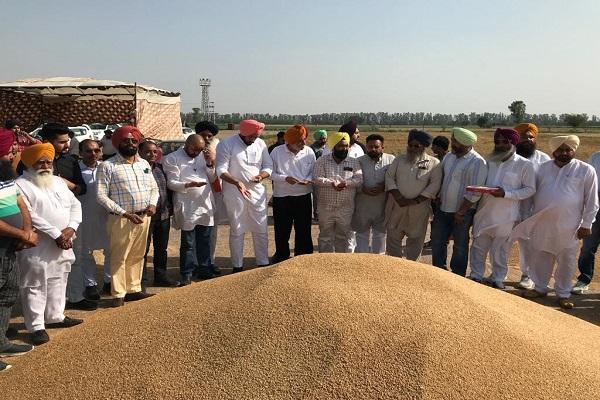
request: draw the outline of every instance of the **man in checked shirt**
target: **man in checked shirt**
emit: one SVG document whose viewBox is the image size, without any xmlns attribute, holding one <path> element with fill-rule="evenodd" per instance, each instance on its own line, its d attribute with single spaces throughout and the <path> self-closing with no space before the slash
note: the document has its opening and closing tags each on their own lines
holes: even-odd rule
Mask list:
<svg viewBox="0 0 600 400">
<path fill-rule="evenodd" d="M 144 256 L 150 223 L 150 217 L 156 213 L 156 207 L 159 197 L 159 190 L 150 166 L 147 161 L 137 155 L 138 146 L 142 138 L 141 132 L 134 126 L 124 126 L 115 131 L 111 139 L 118 153 L 98 166 L 97 181 L 97 197 L 99 204 L 106 208 L 109 213 L 107 225 L 111 250 L 110 266 L 112 282 L 113 307 L 123 306 L 124 302 L 140 300 L 152 296 L 142 291 L 141 282 Z"/>
<path fill-rule="evenodd" d="M 361 186 L 363 180 L 361 167 L 357 159 L 347 157 L 350 144 L 350 136 L 344 132 L 336 132 L 328 136 L 327 144 L 332 152 L 319 158 L 316 162 L 314 175 L 316 184 L 319 188 L 318 197 L 319 223 L 319 252 L 335 252 L 344 253 L 351 252 L 352 240 L 351 222 L 354 209 L 354 200 L 357 187 Z"/>
</svg>

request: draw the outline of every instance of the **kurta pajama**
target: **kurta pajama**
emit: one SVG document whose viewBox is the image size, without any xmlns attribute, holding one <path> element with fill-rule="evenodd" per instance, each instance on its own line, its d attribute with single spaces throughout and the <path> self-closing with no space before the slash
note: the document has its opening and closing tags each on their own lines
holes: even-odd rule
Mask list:
<svg viewBox="0 0 600 400">
<path fill-rule="evenodd" d="M 252 232 L 255 256 L 257 265 L 269 265 L 268 251 L 267 200 L 264 184 L 252 182 L 252 178 L 264 172 L 270 175 L 272 171 L 272 161 L 268 153 L 267 147 L 262 139 L 258 138 L 251 145 L 246 145 L 238 134 L 221 140 L 217 148 L 217 164 L 216 168 L 217 176 L 221 177 L 226 172 L 245 185 L 250 194 L 249 198 L 244 197 L 234 185 L 223 181 L 222 191 L 230 225 L 230 236 L 231 260 L 234 268 L 241 268 L 243 264 L 243 253 L 244 237 L 246 232 Z"/>
<path fill-rule="evenodd" d="M 513 240 L 529 240 L 531 252 L 531 263 L 530 276 L 535 285 L 535 290 L 542 293 L 549 292 L 548 284 L 556 261 L 557 265 L 554 273 L 555 281 L 555 292 L 559 298 L 569 298 L 572 285 L 572 279 L 577 267 L 576 258 L 579 242 L 577 232 L 579 228 L 591 228 L 599 207 L 598 202 L 598 185 L 595 169 L 588 164 L 574 159 L 560 169 L 553 160 L 541 164 L 536 179 L 537 190 L 534 199 L 533 215 L 515 227 L 511 236 Z"/>
<path fill-rule="evenodd" d="M 20 287 L 24 318 L 26 327 L 29 332 L 45 329 L 45 323 L 52 323 L 61 322 L 64 318 L 67 277 L 75 257 L 73 249 L 65 250 L 58 247 L 55 241 L 65 228 L 77 229 L 82 220 L 82 213 L 80 203 L 61 178 L 55 176 L 53 186 L 42 188 L 33 184 L 31 172 L 26 171 L 16 182 L 19 187 L 30 212 L 33 226 L 38 232 L 38 245 L 34 247 L 20 251 L 17 256 L 20 267 Z"/>
</svg>

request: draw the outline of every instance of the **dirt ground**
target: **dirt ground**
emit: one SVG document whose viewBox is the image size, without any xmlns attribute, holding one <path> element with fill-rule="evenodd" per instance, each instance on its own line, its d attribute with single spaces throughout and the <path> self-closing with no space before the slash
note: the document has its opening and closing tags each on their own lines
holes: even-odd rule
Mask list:
<svg viewBox="0 0 600 400">
<path fill-rule="evenodd" d="M 554 295 L 535 301 L 545 306 L 556 308 L 560 312 L 564 312 L 596 325 L 600 325 L 600 278 L 597 274 L 593 281 L 589 292 L 581 296 L 574 296 L 575 306 L 574 310 L 564 311 L 556 307 Z M 219 226 L 216 256 L 216 264 L 223 269 L 224 275 L 231 271 L 228 240 L 229 226 Z M 178 231 L 172 230 L 168 250 L 168 265 L 169 273 L 174 279 L 178 278 L 179 246 L 180 240 Z M 600 135 L 590 134 L 580 134 L 582 142 L 577 154 L 578 158 L 586 161 L 593 152 L 600 150 Z M 515 295 L 520 295 L 520 291 L 514 287 L 520 277 L 520 272 L 518 268 L 518 249 L 514 245 L 509 261 L 509 268 L 508 283 L 506 292 Z M 406 131 L 398 133 L 383 132 L 386 142 L 386 152 L 394 154 L 402 152 L 406 145 Z M 486 154 L 491 151 L 493 144 L 493 130 L 476 130 L 479 136 L 479 140 L 475 147 L 481 154 Z M 251 236 L 246 234 L 244 253 L 244 268 L 254 268 L 254 263 Z M 20 329 L 19 339 L 26 339 L 22 317 L 16 315 L 11 321 L 12 325 Z M 270 240 L 269 255 L 274 254 L 274 236 L 271 216 L 270 218 L 269 235 Z M 548 152 L 547 145 L 550 135 L 542 134 L 539 139 L 539 149 Z M 318 234 L 318 226 L 313 223 L 312 236 L 316 251 Z M 91 312 L 67 311 L 68 315 L 84 318 Z M 431 254 L 426 251 L 421 259 L 423 263 L 431 264 Z M 99 266 L 99 275 L 102 261 L 102 252 L 96 252 L 95 256 Z M 274 132 L 267 132 L 265 138 L 268 143 L 274 142 L 273 136 Z M 157 293 L 169 289 L 149 287 L 148 292 Z M 102 307 L 106 305 L 106 297 L 100 302 L 100 309 L 93 312 L 103 312 Z M 231 135 L 231 131 L 225 131 L 218 135 L 224 137 Z M 431 132 L 435 135 L 439 133 L 449 137 L 449 132 Z M 50 335 L 59 334 L 61 330 L 53 330 Z M 266 187 L 271 191 L 271 184 L 266 181 Z M 366 137 L 366 132 L 361 139 L 363 142 Z M 293 236 L 291 241 L 293 250 Z M 570 132 L 561 132 L 562 135 Z M 270 216 L 273 210 L 269 209 Z M 193 284 L 201 285 L 201 282 Z M 18 315 L 18 306 L 16 310 Z"/>
</svg>

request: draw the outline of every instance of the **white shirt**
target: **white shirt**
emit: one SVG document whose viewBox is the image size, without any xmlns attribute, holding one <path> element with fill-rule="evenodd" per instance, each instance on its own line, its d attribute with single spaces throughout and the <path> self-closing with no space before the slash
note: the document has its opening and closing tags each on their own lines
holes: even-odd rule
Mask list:
<svg viewBox="0 0 600 400">
<path fill-rule="evenodd" d="M 465 155 L 459 158 L 453 153 L 447 154 L 442 161 L 443 177 L 442 186 L 440 192 L 441 204 L 440 208 L 443 212 L 452 213 L 457 212 L 465 198 L 473 203 L 477 202 L 480 198 L 481 194 L 466 192 L 466 186 L 479 186 L 484 185 L 487 175 L 487 168 L 485 160 L 473 149 Z"/>
<path fill-rule="evenodd" d="M 216 178 L 215 169 L 207 167 L 206 162 L 202 153 L 194 158 L 189 157 L 182 147 L 164 157 L 162 161 L 163 169 L 167 177 L 167 187 L 174 191 L 173 212 L 173 228 L 189 231 L 198 225 L 207 226 L 214 226 L 214 199 L 211 184 Z M 205 186 L 184 188 L 186 183 L 199 181 L 206 182 Z"/>
<path fill-rule="evenodd" d="M 295 154 L 288 149 L 287 145 L 282 145 L 273 149 L 270 155 L 273 162 L 273 171 L 271 177 L 273 184 L 273 196 L 277 197 L 296 196 L 301 196 L 312 192 L 312 185 L 291 184 L 286 181 L 286 177 L 292 177 L 300 181 L 313 181 L 313 171 L 316 160 L 314 152 L 309 146 L 304 146 L 302 150 Z"/>
<path fill-rule="evenodd" d="M 91 168 L 81 161 L 79 163 L 83 179 L 86 185 L 87 189 L 85 194 L 77 197 L 81 203 L 82 211 L 82 223 L 79 228 L 78 235 L 82 245 L 82 249 L 89 250 L 104 249 L 108 247 L 108 235 L 106 227 L 106 223 L 108 216 L 108 211 L 97 202 L 97 181 L 96 179 L 98 167 L 102 162 L 98 162 L 96 168 Z"/>
<path fill-rule="evenodd" d="M 534 196 L 534 214 L 516 227 L 512 234 L 513 239 L 529 239 L 534 249 L 557 254 L 563 250 L 569 248 L 577 247 L 579 243 L 576 236 L 577 230 L 581 227 L 590 229 L 599 207 L 598 202 L 598 189 L 596 173 L 593 167 L 579 160 L 574 159 L 560 169 L 552 159 L 540 165 L 536 179 L 537 192 Z"/>
<path fill-rule="evenodd" d="M 538 150 L 535 150 L 532 156 L 527 160 L 531 161 L 534 171 L 536 174 L 541 164 L 552 159 L 547 155 L 547 154 Z M 533 208 L 533 197 L 529 197 L 529 198 L 522 200 L 520 204 L 520 221 L 524 220 L 530 216 L 531 216 Z"/>
<path fill-rule="evenodd" d="M 503 162 L 488 162 L 488 171 L 485 185 L 489 187 L 500 187 L 504 189 L 505 196 L 501 198 L 487 194 L 483 195 L 474 218 L 473 232 L 474 236 L 478 236 L 484 231 L 494 237 L 501 236 L 508 237 L 515 223 L 520 217 L 519 207 L 520 201 L 534 195 L 536 189 L 535 174 L 532 162 L 514 153 L 509 159 Z"/>
<path fill-rule="evenodd" d="M 62 234 L 62 230 L 69 227 L 76 231 L 82 220 L 81 204 L 60 177 L 53 176 L 54 184 L 48 187 L 40 188 L 31 181 L 33 177 L 29 171 L 24 171 L 23 175 L 16 180 L 32 218 L 33 227 L 38 231 L 38 245 L 18 252 L 17 256 L 19 261 L 21 276 L 21 287 L 40 286 L 48 277 L 59 277 L 64 278 L 65 274 L 70 271 L 71 265 L 75 258 L 73 249 L 63 250 L 56 245 L 55 240 Z"/>
</svg>

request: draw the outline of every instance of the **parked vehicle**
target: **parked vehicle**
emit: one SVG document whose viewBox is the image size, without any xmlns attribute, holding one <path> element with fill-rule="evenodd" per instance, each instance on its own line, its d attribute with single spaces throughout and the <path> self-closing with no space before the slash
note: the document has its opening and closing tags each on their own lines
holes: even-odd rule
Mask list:
<svg viewBox="0 0 600 400">
<path fill-rule="evenodd" d="M 175 151 L 181 147 L 183 147 L 185 143 L 185 139 L 173 139 L 171 140 L 167 140 L 159 142 L 158 145 L 161 150 L 162 154 L 162 156 L 164 156 Z"/>
<path fill-rule="evenodd" d="M 184 139 L 185 139 L 192 134 L 196 133 L 195 132 L 192 128 L 186 127 L 182 127 L 182 131 Z"/>
</svg>

